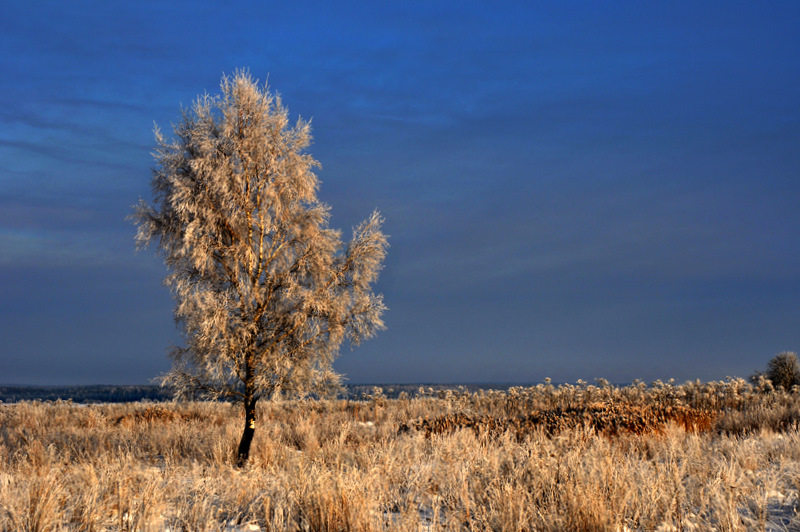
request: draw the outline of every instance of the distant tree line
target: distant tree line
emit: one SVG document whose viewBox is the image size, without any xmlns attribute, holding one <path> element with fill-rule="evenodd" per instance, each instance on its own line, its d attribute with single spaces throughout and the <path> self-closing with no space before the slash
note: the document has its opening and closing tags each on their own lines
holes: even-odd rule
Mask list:
<svg viewBox="0 0 800 532">
<path fill-rule="evenodd" d="M 170 400 L 172 396 L 171 391 L 160 386 L 154 385 L 94 385 L 90 386 L 67 386 L 63 387 L 47 386 L 0 386 L 0 401 L 7 403 L 35 400 L 49 401 L 68 400 L 79 403 L 116 403 L 146 401 L 163 401 Z"/>
<path fill-rule="evenodd" d="M 116 403 L 150 401 L 155 402 L 171 401 L 175 395 L 172 390 L 156 385 L 93 385 L 89 386 L 0 386 L 0 402 L 7 403 L 38 400 L 43 401 L 71 401 L 84 404 L 99 403 Z M 458 385 L 452 384 L 420 383 L 416 384 L 354 384 L 344 385 L 336 396 L 338 399 L 353 400 L 364 400 L 373 398 L 377 395 L 393 400 L 404 394 L 410 397 L 418 395 L 435 395 L 446 390 L 456 390 L 461 389 L 471 392 L 475 392 L 480 389 L 488 389 L 507 390 L 513 384 L 505 383 L 487 383 Z"/>
</svg>

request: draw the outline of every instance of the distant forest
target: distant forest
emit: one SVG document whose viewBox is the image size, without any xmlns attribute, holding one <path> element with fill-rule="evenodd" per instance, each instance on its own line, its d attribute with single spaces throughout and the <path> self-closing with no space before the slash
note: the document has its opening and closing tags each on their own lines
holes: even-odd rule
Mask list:
<svg viewBox="0 0 800 532">
<path fill-rule="evenodd" d="M 79 403 L 114 403 L 133 402 L 146 400 L 153 401 L 166 401 L 171 399 L 171 393 L 162 387 L 153 385 L 93 385 L 89 386 L 0 386 L 0 401 L 7 403 L 38 400 L 44 401 L 69 400 Z"/>
<path fill-rule="evenodd" d="M 0 403 L 14 403 L 24 401 L 72 401 L 78 403 L 117 403 L 146 401 L 159 402 L 172 400 L 172 391 L 156 385 L 92 385 L 90 386 L 0 386 Z M 440 391 L 464 389 L 470 391 L 481 389 L 492 389 L 505 390 L 514 385 L 507 383 L 476 383 L 463 385 L 449 384 L 385 384 L 381 385 L 363 384 L 345 385 L 343 392 L 337 398 L 355 400 L 368 399 L 379 393 L 388 398 L 397 398 L 404 392 L 410 396 L 419 395 L 421 388 L 423 393 L 433 395 Z"/>
</svg>

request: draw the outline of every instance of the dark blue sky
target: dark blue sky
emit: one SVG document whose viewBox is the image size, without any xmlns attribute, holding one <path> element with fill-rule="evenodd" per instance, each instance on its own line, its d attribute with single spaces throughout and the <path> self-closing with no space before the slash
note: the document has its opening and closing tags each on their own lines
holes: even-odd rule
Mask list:
<svg viewBox="0 0 800 532">
<path fill-rule="evenodd" d="M 310 151 L 323 164 L 321 198 L 333 207 L 332 225 L 346 231 L 377 208 L 383 212 L 392 247 L 378 287 L 386 296 L 388 329 L 356 350 L 345 348 L 335 366 L 354 382 L 567 381 L 604 377 L 613 381 L 745 377 L 778 352 L 800 347 L 800 2 L 697 2 L 684 2 L 526 2 L 396 2 L 394 8 L 371 3 L 330 2 L 300 7 L 284 2 L 3 2 L 0 12 L 0 384 L 144 383 L 167 369 L 166 349 L 181 339 L 172 321 L 172 300 L 160 281 L 166 272 L 154 252 L 134 253 L 133 228 L 125 219 L 140 197 L 149 198 L 153 122 L 167 129 L 198 94 L 217 92 L 221 75 L 244 67 L 281 94 L 292 115 L 312 119 L 316 142 Z"/>
</svg>

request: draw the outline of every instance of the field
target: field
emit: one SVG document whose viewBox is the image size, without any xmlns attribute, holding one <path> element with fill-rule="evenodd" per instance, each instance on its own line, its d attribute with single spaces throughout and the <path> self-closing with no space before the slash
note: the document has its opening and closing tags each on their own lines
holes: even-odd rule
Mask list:
<svg viewBox="0 0 800 532">
<path fill-rule="evenodd" d="M 261 403 L 249 466 L 237 470 L 233 457 L 243 425 L 240 407 L 224 403 L 138 403 L 82 405 L 65 401 L 0 404 L 0 530 L 499 530 L 800 530 L 800 432 L 800 392 L 774 390 L 767 380 L 754 386 L 738 378 L 723 382 L 613 386 L 605 383 L 513 388 L 507 391 L 421 390 L 389 399 L 379 389 L 360 400 L 291 400 Z"/>
</svg>

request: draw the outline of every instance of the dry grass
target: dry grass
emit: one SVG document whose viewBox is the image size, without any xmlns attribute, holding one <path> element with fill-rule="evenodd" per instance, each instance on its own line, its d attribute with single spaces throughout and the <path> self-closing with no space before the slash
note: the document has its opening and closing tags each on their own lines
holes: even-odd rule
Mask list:
<svg viewBox="0 0 800 532">
<path fill-rule="evenodd" d="M 235 406 L 219 403 L 90 405 L 28 402 L 0 406 L 0 530 L 538 530 L 800 530 L 797 493 L 800 486 L 800 394 L 772 390 L 766 382 L 754 387 L 739 379 L 716 383 L 634 385 L 622 388 L 599 383 L 478 392 L 452 391 L 386 400 L 378 391 L 367 401 L 288 401 L 262 404 L 249 466 L 241 471 L 234 466 L 234 454 L 242 426 L 241 413 Z"/>
</svg>

